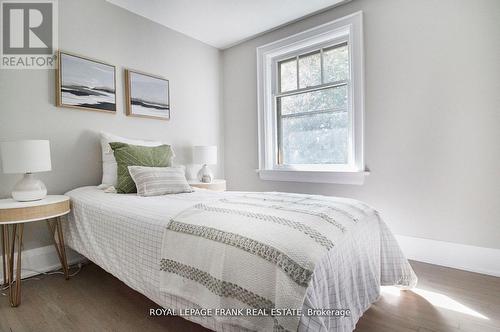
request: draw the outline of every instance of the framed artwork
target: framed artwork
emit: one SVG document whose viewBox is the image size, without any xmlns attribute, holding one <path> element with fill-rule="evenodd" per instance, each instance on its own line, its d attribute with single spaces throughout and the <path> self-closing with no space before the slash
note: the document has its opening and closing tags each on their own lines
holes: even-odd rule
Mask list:
<svg viewBox="0 0 500 332">
<path fill-rule="evenodd" d="M 58 65 L 56 73 L 56 105 L 60 107 L 66 107 L 105 112 L 116 113 L 116 72 L 114 66 L 103 62 L 64 52 L 59 50 L 58 55 Z"/>
<path fill-rule="evenodd" d="M 129 116 L 134 116 L 168 120 L 170 119 L 169 81 L 165 78 L 126 69 L 125 74 L 126 104 L 127 109 L 126 114 Z"/>
</svg>

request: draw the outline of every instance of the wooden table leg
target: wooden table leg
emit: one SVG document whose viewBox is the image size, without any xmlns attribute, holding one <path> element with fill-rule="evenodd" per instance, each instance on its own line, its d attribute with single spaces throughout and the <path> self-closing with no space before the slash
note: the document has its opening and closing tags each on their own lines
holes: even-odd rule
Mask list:
<svg viewBox="0 0 500 332">
<path fill-rule="evenodd" d="M 56 217 L 54 223 L 47 219 L 47 224 L 56 249 L 57 254 L 61 264 L 66 281 L 69 279 L 69 272 L 67 262 L 63 235 L 61 223 L 61 217 Z M 57 233 L 57 238 L 55 237 Z"/>
<path fill-rule="evenodd" d="M 6 225 L 0 225 L 0 234 L 2 242 L 2 258 L 3 278 L 3 282 L 2 287 L 6 287 L 9 283 L 8 276 L 8 257 L 9 243 L 8 230 L 8 226 Z"/>
<path fill-rule="evenodd" d="M 10 303 L 12 307 L 16 307 L 20 304 L 21 296 L 21 271 L 22 267 L 21 262 L 24 224 L 22 223 L 18 225 L 12 225 L 12 229 L 10 241 L 10 251 L 8 255 L 8 269 L 9 291 L 9 297 Z M 14 258 L 16 252 L 17 254 L 17 261 L 15 265 L 14 263 L 15 259 Z M 16 276 L 14 280 L 14 270 L 16 271 Z M 17 251 L 16 248 L 16 241 L 17 243 Z M 19 230 L 16 229 L 19 227 Z"/>
</svg>

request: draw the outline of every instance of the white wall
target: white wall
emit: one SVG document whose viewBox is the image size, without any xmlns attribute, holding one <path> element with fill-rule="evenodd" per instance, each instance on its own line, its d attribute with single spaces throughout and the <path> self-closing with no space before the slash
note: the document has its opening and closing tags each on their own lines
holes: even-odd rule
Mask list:
<svg viewBox="0 0 500 332">
<path fill-rule="evenodd" d="M 117 68 L 117 114 L 79 110 L 55 107 L 54 70 L 0 70 L 0 141 L 20 139 L 49 139 L 51 143 L 53 171 L 38 175 L 47 185 L 49 193 L 62 193 L 79 186 L 99 184 L 101 177 L 100 151 L 97 132 L 102 130 L 125 136 L 166 141 L 172 144 L 177 155 L 177 163 L 190 163 L 190 146 L 196 144 L 215 144 L 219 146 L 220 158 L 223 154 L 221 96 L 221 52 L 212 47 L 161 26 L 102 0 L 59 0 L 59 44 L 61 49 L 114 64 Z M 171 106 L 171 121 L 165 121 L 125 116 L 124 102 L 123 71 L 126 67 L 166 77 L 170 80 Z M 36 226 L 31 225 L 25 229 L 25 248 L 42 246 L 48 243 L 47 229 L 45 225 Z M 0 174 L 0 197 L 6 197 L 20 176 Z M 221 164 L 216 173 L 222 175 L 223 170 Z"/>
<path fill-rule="evenodd" d="M 277 30 L 224 51 L 223 56 L 224 73 L 225 173 L 229 188 L 235 190 L 273 190 L 353 197 L 365 201 L 377 208 L 395 233 L 410 236 L 500 249 L 500 0 L 376 0 L 355 0 L 350 3 Z M 366 81 L 366 163 L 372 172 L 363 186 L 308 184 L 302 183 L 261 181 L 255 171 L 258 166 L 257 144 L 256 47 L 352 13 L 359 10 L 364 11 L 364 26 Z"/>
</svg>

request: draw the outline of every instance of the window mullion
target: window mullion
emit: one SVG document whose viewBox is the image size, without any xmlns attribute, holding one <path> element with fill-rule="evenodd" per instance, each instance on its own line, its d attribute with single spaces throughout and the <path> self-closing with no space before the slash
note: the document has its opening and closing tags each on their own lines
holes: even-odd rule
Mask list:
<svg viewBox="0 0 500 332">
<path fill-rule="evenodd" d="M 280 115 L 280 119 L 285 118 L 295 118 L 309 116 L 320 114 L 332 114 L 342 112 L 347 112 L 348 110 L 344 108 L 338 108 L 336 109 L 328 109 L 311 111 L 299 112 L 281 115 L 281 112 Z"/>
<path fill-rule="evenodd" d="M 281 97 L 294 95 L 303 93 L 307 92 L 311 92 L 325 89 L 343 86 L 347 85 L 350 83 L 347 81 L 338 81 L 336 82 L 328 83 L 316 86 L 310 87 L 305 88 L 292 91 L 288 91 L 281 93 L 276 94 L 275 97 Z"/>
</svg>

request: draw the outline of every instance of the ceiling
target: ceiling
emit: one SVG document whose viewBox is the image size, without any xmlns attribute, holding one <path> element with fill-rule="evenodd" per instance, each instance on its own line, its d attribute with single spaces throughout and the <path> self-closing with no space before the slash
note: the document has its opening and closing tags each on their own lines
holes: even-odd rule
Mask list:
<svg viewBox="0 0 500 332">
<path fill-rule="evenodd" d="M 179 32 L 218 48 L 224 49 L 262 33 L 312 14 L 332 7 L 348 0 L 107 0 L 107 1 Z"/>
</svg>

